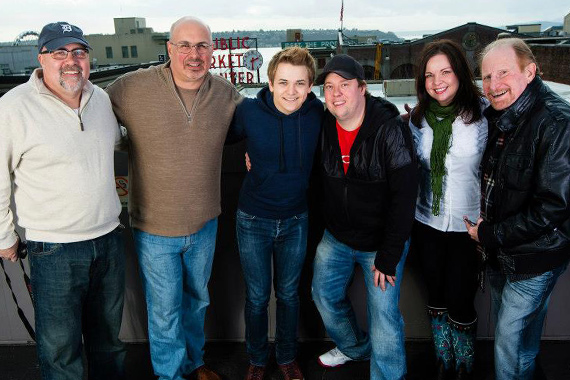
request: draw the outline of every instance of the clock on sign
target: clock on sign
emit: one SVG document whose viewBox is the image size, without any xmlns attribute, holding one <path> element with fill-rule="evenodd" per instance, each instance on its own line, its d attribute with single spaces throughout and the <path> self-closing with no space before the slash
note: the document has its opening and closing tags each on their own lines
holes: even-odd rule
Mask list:
<svg viewBox="0 0 570 380">
<path fill-rule="evenodd" d="M 262 66 L 263 62 L 263 58 L 260 52 L 256 50 L 248 50 L 244 55 L 243 57 L 244 65 L 248 70 L 252 70 L 253 71 L 258 69 Z"/>
</svg>

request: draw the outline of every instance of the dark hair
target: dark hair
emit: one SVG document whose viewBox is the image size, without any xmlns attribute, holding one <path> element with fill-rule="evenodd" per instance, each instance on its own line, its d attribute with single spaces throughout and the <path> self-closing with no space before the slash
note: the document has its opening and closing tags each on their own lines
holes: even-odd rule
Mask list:
<svg viewBox="0 0 570 380">
<path fill-rule="evenodd" d="M 448 59 L 454 73 L 458 80 L 458 89 L 453 99 L 453 103 L 456 107 L 457 111 L 467 125 L 478 120 L 482 117 L 481 105 L 480 100 L 482 96 L 482 92 L 474 82 L 474 78 L 461 47 L 456 43 L 450 40 L 443 39 L 429 43 L 425 46 L 421 54 L 419 69 L 416 78 L 416 88 L 418 103 L 412 114 L 412 121 L 416 126 L 421 127 L 421 121 L 429 105 L 431 98 L 425 87 L 425 74 L 428 61 L 434 56 L 440 54 L 444 54 Z"/>
<path fill-rule="evenodd" d="M 364 87 L 365 89 L 365 96 L 369 96 L 371 95 L 368 89 L 366 81 L 362 79 L 356 78 L 355 77 L 356 81 L 357 79 L 358 87 Z"/>
</svg>

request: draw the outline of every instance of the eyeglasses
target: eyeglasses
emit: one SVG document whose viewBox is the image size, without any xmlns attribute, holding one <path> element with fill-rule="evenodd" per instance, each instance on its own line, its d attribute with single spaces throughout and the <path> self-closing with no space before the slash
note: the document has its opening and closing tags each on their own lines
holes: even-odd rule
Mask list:
<svg viewBox="0 0 570 380">
<path fill-rule="evenodd" d="M 183 54 L 189 54 L 192 50 L 194 47 L 199 55 L 203 55 L 207 53 L 211 47 L 212 45 L 203 42 L 195 44 L 191 44 L 186 42 L 176 43 L 171 42 L 169 41 L 170 44 L 176 46 L 178 51 Z"/>
<path fill-rule="evenodd" d="M 68 53 L 71 53 L 73 58 L 81 59 L 85 59 L 88 57 L 89 53 L 88 49 L 84 48 L 78 48 L 71 50 L 64 49 L 52 50 L 48 50 L 40 52 L 39 54 L 50 54 L 53 59 L 60 60 L 64 60 L 68 57 Z"/>
</svg>

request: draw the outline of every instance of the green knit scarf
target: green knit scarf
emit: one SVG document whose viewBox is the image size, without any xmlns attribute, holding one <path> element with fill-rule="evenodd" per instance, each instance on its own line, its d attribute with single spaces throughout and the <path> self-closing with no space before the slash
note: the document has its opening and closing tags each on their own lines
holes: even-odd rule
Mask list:
<svg viewBox="0 0 570 380">
<path fill-rule="evenodd" d="M 443 189 L 443 179 L 446 173 L 445 166 L 445 159 L 451 144 L 450 140 L 452 133 L 452 124 L 456 117 L 456 114 L 454 105 L 446 106 L 440 106 L 437 101 L 431 100 L 428 108 L 425 113 L 425 118 L 429 125 L 433 130 L 433 141 L 430 158 L 431 164 L 431 183 L 433 198 L 432 211 L 433 215 L 438 216 L 440 209 L 440 205 Z"/>
</svg>

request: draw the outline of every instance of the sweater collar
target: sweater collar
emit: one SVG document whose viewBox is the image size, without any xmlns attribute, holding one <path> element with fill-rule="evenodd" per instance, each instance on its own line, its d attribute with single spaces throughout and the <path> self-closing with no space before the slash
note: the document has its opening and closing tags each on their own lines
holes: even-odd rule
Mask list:
<svg viewBox="0 0 570 380">
<path fill-rule="evenodd" d="M 36 68 L 30 77 L 29 81 L 39 94 L 44 95 L 51 96 L 57 99 L 64 104 L 65 104 L 62 100 L 50 91 L 45 84 L 43 80 L 43 68 Z M 82 94 L 80 104 L 80 111 L 84 106 L 87 103 L 94 91 L 94 87 L 92 83 L 88 80 L 87 80 L 82 90 Z"/>
</svg>

